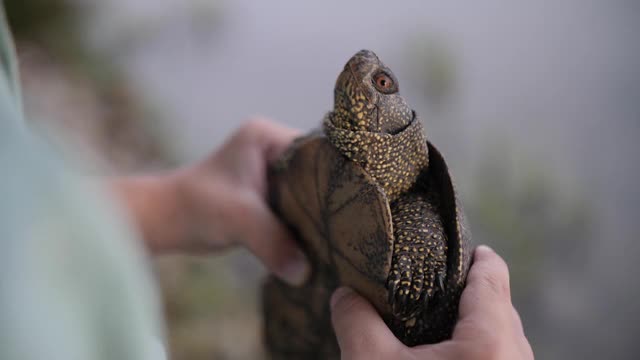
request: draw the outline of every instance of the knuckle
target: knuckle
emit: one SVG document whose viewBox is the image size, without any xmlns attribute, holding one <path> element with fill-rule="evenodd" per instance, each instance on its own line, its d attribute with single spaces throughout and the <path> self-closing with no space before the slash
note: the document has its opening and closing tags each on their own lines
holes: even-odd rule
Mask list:
<svg viewBox="0 0 640 360">
<path fill-rule="evenodd" d="M 511 315 L 513 323 L 516 328 L 520 333 L 524 333 L 522 321 L 518 312 L 515 308 L 515 307 L 512 306 L 511 309 Z"/>
<path fill-rule="evenodd" d="M 479 277 L 483 285 L 487 287 L 490 291 L 499 297 L 506 299 L 510 299 L 509 272 L 508 267 L 505 261 L 499 258 L 495 263 L 484 268 Z"/>
<path fill-rule="evenodd" d="M 252 136 L 258 135 L 262 132 L 269 126 L 269 121 L 264 118 L 260 117 L 251 117 L 245 121 L 241 128 L 241 132 L 245 133 L 249 135 L 254 135 Z"/>
<path fill-rule="evenodd" d="M 251 117 L 244 122 L 236 133 L 236 135 L 240 142 L 256 144 L 263 144 L 269 141 L 274 131 L 274 123 L 264 117 Z"/>
<path fill-rule="evenodd" d="M 524 345 L 525 349 L 524 350 L 524 359 L 530 360 L 534 360 L 534 354 L 531 346 L 529 342 L 525 339 L 524 340 L 525 344 Z"/>
<path fill-rule="evenodd" d="M 509 333 L 504 331 L 498 331 L 494 328 L 485 327 L 478 335 L 472 346 L 465 347 L 465 354 L 460 358 L 471 358 L 481 360 L 499 360 L 522 359 L 533 359 L 533 354 L 529 345 L 523 335 L 522 337 L 523 341 Z"/>
<path fill-rule="evenodd" d="M 501 277 L 505 279 L 508 284 L 509 276 L 509 271 L 507 263 L 501 258 L 499 256 L 496 262 L 496 271 Z"/>
<path fill-rule="evenodd" d="M 258 132 L 258 128 L 261 126 L 256 120 L 250 119 L 243 122 L 233 135 L 233 139 L 237 141 L 247 141 L 253 139 Z"/>
<path fill-rule="evenodd" d="M 341 358 L 341 359 L 362 360 L 366 360 L 375 359 L 375 356 L 374 358 L 372 352 L 374 351 L 365 349 L 364 351 L 360 350 L 352 349 L 346 351 L 342 351 Z"/>
<path fill-rule="evenodd" d="M 335 305 L 335 313 L 340 314 L 338 315 L 343 316 L 346 314 L 351 314 L 355 312 L 362 304 L 361 300 L 355 293 L 351 292 L 346 294 L 339 298 Z"/>
<path fill-rule="evenodd" d="M 503 344 L 497 336 L 488 333 L 482 345 L 477 347 L 474 351 L 474 359 L 493 360 L 500 360 L 505 359 L 505 353 Z"/>
<path fill-rule="evenodd" d="M 354 356 L 348 358 L 363 359 L 374 359 L 382 354 L 386 349 L 381 349 L 379 344 L 376 338 L 369 333 L 366 332 L 360 335 L 362 336 L 353 337 L 348 351 Z"/>
<path fill-rule="evenodd" d="M 485 273 L 481 278 L 485 286 L 494 294 L 501 298 L 505 298 L 506 299 L 510 298 L 508 285 L 505 281 L 499 274 L 493 273 Z"/>
</svg>

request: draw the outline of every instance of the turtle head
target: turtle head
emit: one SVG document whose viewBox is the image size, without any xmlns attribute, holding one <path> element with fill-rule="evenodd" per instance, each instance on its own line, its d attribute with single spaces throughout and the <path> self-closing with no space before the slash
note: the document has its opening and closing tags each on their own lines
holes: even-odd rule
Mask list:
<svg viewBox="0 0 640 360">
<path fill-rule="evenodd" d="M 371 50 L 361 50 L 350 59 L 337 79 L 334 91 L 334 110 L 332 114 L 333 126 L 354 131 L 364 131 L 395 134 L 407 127 L 414 118 L 414 113 L 403 98 L 398 93 L 398 83 L 393 73 L 379 59 Z"/>
</svg>

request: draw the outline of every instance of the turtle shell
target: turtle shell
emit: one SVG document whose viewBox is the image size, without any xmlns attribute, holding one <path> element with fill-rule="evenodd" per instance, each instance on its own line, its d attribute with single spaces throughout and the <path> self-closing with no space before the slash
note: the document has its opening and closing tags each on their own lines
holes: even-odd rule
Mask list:
<svg viewBox="0 0 640 360">
<path fill-rule="evenodd" d="M 292 287 L 271 276 L 266 281 L 263 291 L 263 307 L 265 318 L 265 339 L 268 353 L 272 359 L 339 359 L 340 355 L 330 319 L 329 299 L 334 289 L 340 286 L 349 286 L 370 301 L 392 329 L 398 326 L 393 317 L 386 285 L 391 265 L 393 242 L 393 225 L 389 201 L 383 190 L 359 165 L 343 156 L 322 133 L 314 133 L 295 142 L 269 172 L 269 195 L 273 209 L 290 227 L 312 264 L 312 273 L 308 281 L 300 287 Z M 462 211 L 446 164 L 440 152 L 428 141 L 430 170 L 421 180 L 434 184 L 441 195 L 441 211 L 449 245 L 447 252 L 447 287 L 460 288 L 464 285 L 470 257 L 469 236 Z"/>
</svg>

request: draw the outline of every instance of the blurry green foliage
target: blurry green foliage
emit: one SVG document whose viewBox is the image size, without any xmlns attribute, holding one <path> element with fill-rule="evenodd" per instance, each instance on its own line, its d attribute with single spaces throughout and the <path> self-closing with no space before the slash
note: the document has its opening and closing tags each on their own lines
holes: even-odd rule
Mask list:
<svg viewBox="0 0 640 360">
<path fill-rule="evenodd" d="M 122 68 L 115 60 L 114 53 L 117 49 L 98 51 L 90 45 L 86 36 L 89 19 L 92 15 L 92 3 L 69 0 L 12 0 L 4 2 L 6 13 L 19 50 L 23 47 L 34 47 L 44 54 L 47 65 L 62 72 L 61 77 L 71 81 L 75 78 L 83 79 L 83 83 L 87 83 L 101 103 L 104 110 L 100 118 L 86 120 L 97 124 L 105 143 L 111 145 L 104 155 L 116 168 L 129 167 L 130 162 L 140 165 L 157 164 L 171 164 L 177 162 L 177 156 L 164 134 L 158 110 L 149 105 L 148 99 L 135 90 Z M 153 127 L 148 123 L 153 119 Z"/>
<path fill-rule="evenodd" d="M 20 38 L 46 40 L 46 38 L 55 39 L 75 33 L 72 30 L 76 28 L 78 11 L 77 5 L 73 2 L 66 0 L 7 0 L 4 4 L 14 36 Z"/>
<path fill-rule="evenodd" d="M 180 256 L 163 257 L 156 260 L 156 266 L 161 282 L 166 317 L 169 325 L 169 335 L 171 359 L 252 359 L 261 358 L 261 328 L 259 308 L 259 282 L 262 272 L 257 272 L 254 268 L 254 260 L 247 257 L 247 253 L 233 253 L 212 258 Z M 254 276 L 243 276 L 243 272 L 251 272 Z"/>
<path fill-rule="evenodd" d="M 78 1 L 64 0 L 11 0 L 4 2 L 7 17 L 13 33 L 18 42 L 33 43 L 46 51 L 59 61 L 69 65 L 80 73 L 94 75 L 98 73 L 97 69 L 109 68 L 106 62 L 100 60 L 104 54 L 98 55 L 89 50 L 82 35 L 83 20 L 88 14 L 88 8 L 80 5 Z"/>
</svg>

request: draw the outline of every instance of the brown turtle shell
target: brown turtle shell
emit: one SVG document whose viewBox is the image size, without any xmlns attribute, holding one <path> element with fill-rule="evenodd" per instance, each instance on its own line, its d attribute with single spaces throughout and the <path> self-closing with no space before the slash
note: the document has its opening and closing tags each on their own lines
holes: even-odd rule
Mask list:
<svg viewBox="0 0 640 360">
<path fill-rule="evenodd" d="M 277 164 L 270 169 L 270 200 L 274 210 L 289 226 L 312 263 L 312 273 L 308 281 L 300 287 L 292 287 L 273 277 L 268 277 L 263 290 L 263 306 L 265 318 L 265 337 L 268 354 L 274 359 L 339 359 L 340 355 L 330 319 L 329 298 L 334 289 L 343 285 L 351 287 L 370 301 L 391 327 L 393 320 L 386 283 L 391 265 L 393 242 L 393 229 L 390 206 L 385 193 L 361 167 L 338 152 L 323 134 L 315 133 L 296 141 Z M 434 183 L 441 195 L 441 211 L 449 243 L 448 255 L 447 287 L 463 287 L 470 260 L 469 234 L 466 229 L 464 217 L 446 164 L 440 153 L 431 143 L 427 142 L 429 151 L 429 168 L 427 176 L 421 180 Z"/>
</svg>

